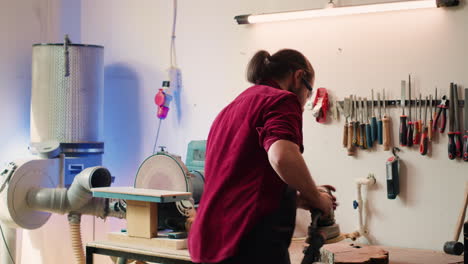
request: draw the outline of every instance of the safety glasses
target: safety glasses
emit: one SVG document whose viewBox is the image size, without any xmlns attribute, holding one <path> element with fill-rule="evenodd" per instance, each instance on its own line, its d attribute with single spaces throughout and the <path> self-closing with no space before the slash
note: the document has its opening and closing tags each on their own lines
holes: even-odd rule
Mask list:
<svg viewBox="0 0 468 264">
<path fill-rule="evenodd" d="M 302 78 L 302 81 L 306 88 L 312 93 L 313 89 L 309 82 L 304 79 L 306 78 Z"/>
</svg>

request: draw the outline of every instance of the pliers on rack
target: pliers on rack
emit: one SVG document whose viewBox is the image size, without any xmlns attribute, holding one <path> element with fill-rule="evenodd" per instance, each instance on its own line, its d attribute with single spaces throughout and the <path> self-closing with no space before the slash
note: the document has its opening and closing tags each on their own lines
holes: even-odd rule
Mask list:
<svg viewBox="0 0 468 264">
<path fill-rule="evenodd" d="M 436 117 L 433 123 L 433 130 L 436 130 L 439 119 L 441 119 L 441 122 L 439 126 L 439 131 L 440 133 L 444 133 L 446 126 L 446 114 L 447 110 L 449 107 L 449 101 L 448 101 L 446 96 L 444 95 L 441 100 L 441 103 L 437 106 L 438 110 Z"/>
</svg>

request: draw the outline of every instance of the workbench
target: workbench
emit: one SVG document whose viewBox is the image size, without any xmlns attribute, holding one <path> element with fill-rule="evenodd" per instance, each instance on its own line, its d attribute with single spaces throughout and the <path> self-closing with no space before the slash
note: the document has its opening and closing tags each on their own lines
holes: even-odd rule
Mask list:
<svg viewBox="0 0 468 264">
<path fill-rule="evenodd" d="M 98 241 L 89 243 L 86 246 L 86 264 L 94 264 L 93 255 L 95 254 L 119 257 L 135 260 L 146 261 L 167 264 L 190 264 L 192 263 L 187 249 L 183 250 L 176 250 L 160 248 L 132 247 L 127 244 L 107 241 Z"/>
<path fill-rule="evenodd" d="M 130 259 L 167 264 L 187 264 L 192 263 L 189 254 L 188 250 L 174 250 L 158 248 L 146 248 L 144 247 L 134 248 L 127 245 L 114 242 L 104 241 L 88 243 L 86 247 L 86 264 L 93 264 L 93 254 L 98 254 L 125 258 Z M 456 256 L 448 255 L 440 251 L 429 250 L 411 249 L 392 247 L 382 247 L 389 252 L 390 261 L 389 264 L 458 264 L 463 263 L 463 256 Z M 303 241 L 293 241 L 290 247 L 291 264 L 299 264 L 304 256 L 302 252 L 304 243 Z"/>
</svg>

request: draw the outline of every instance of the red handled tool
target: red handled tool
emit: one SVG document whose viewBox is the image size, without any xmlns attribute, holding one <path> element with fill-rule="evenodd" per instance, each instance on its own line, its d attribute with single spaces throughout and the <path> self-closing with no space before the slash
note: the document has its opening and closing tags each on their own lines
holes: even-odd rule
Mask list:
<svg viewBox="0 0 468 264">
<path fill-rule="evenodd" d="M 448 153 L 449 159 L 453 160 L 457 157 L 461 157 L 461 141 L 460 137 L 461 133 L 459 130 L 458 113 L 458 98 L 457 85 L 451 82 L 450 88 L 450 92 L 449 121 L 450 122 L 448 135 L 449 139 L 448 146 Z"/>
<path fill-rule="evenodd" d="M 439 118 L 440 119 L 439 130 L 440 133 L 444 133 L 446 125 L 446 112 L 449 107 L 449 103 L 445 95 L 444 95 L 441 100 L 441 103 L 437 106 L 438 110 L 438 111 L 434 120 L 433 126 L 433 130 L 435 131 L 439 122 Z"/>
<path fill-rule="evenodd" d="M 459 98 L 458 95 L 458 85 L 454 83 L 454 105 L 453 103 L 455 118 L 454 116 L 455 126 L 455 140 L 456 152 L 456 156 L 461 158 L 463 155 L 462 146 L 463 148 L 463 142 L 462 135 L 463 135 L 461 127 L 460 118 Z"/>
<path fill-rule="evenodd" d="M 402 79 L 401 84 L 401 98 L 400 105 L 402 109 L 402 114 L 400 117 L 400 126 L 399 133 L 400 145 L 403 146 L 407 146 L 407 134 L 408 130 L 407 123 L 407 116 L 405 115 L 406 97 L 406 81 Z"/>
<path fill-rule="evenodd" d="M 427 124 L 427 113 L 428 97 L 426 96 L 424 109 L 425 113 L 423 122 L 424 122 L 422 129 L 422 134 L 420 142 L 420 151 L 421 155 L 426 155 L 428 151 L 428 129 L 429 131 Z"/>
<path fill-rule="evenodd" d="M 416 115 L 416 120 L 414 123 L 414 136 L 413 141 L 414 145 L 418 145 L 420 144 L 422 129 L 423 124 L 422 123 L 422 97 L 420 93 L 419 103 L 416 107 L 416 112 L 415 117 Z M 419 106 L 419 119 L 417 118 L 418 108 Z"/>
<path fill-rule="evenodd" d="M 433 116 L 433 100 L 432 95 L 429 96 L 430 102 L 430 109 L 429 113 L 430 119 L 428 127 L 428 135 L 429 141 L 432 141 L 433 139 L 433 121 L 434 123 Z"/>
<path fill-rule="evenodd" d="M 437 86 L 435 89 L 434 105 L 434 110 L 432 114 L 433 123 L 430 128 L 432 131 L 432 137 L 434 137 L 434 135 L 437 131 L 436 127 L 438 126 L 436 125 L 434 125 L 437 115 L 437 108 L 438 104 L 437 97 Z M 432 105 L 431 106 L 432 108 Z"/>
<path fill-rule="evenodd" d="M 464 123 L 465 133 L 464 138 L 463 157 L 464 161 L 468 162 L 468 88 L 465 88 L 464 99 Z"/>
<path fill-rule="evenodd" d="M 457 84 L 453 84 L 453 89 L 452 87 L 453 93 L 453 103 L 450 104 L 453 105 L 454 121 L 454 133 L 455 149 L 455 153 L 456 157 L 462 157 L 462 147 L 463 141 L 461 136 L 462 134 L 460 127 L 459 112 L 458 88 Z"/>
</svg>

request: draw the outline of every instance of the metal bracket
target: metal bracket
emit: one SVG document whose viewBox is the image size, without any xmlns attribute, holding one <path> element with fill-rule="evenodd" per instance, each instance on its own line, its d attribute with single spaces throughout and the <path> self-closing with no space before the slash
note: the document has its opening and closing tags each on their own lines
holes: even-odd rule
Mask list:
<svg viewBox="0 0 468 264">
<path fill-rule="evenodd" d="M 4 177 L 4 180 L 0 188 L 0 194 L 5 188 L 7 183 L 8 183 L 17 167 L 17 166 L 14 162 L 10 162 L 4 170 L 0 173 L 0 177 Z"/>
</svg>

